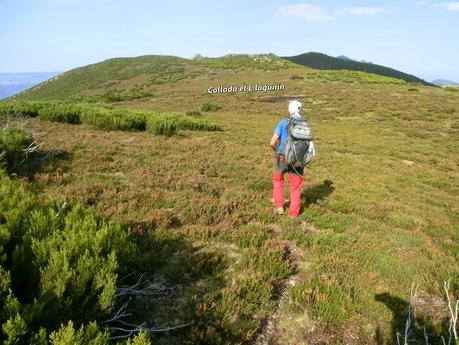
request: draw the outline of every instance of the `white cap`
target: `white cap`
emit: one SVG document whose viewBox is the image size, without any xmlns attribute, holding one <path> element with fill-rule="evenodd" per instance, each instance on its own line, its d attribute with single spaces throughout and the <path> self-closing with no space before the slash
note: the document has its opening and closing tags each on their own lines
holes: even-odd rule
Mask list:
<svg viewBox="0 0 459 345">
<path fill-rule="evenodd" d="M 300 116 L 301 111 L 302 109 L 302 105 L 300 101 L 294 100 L 289 103 L 288 110 L 290 115 L 295 115 Z"/>
</svg>

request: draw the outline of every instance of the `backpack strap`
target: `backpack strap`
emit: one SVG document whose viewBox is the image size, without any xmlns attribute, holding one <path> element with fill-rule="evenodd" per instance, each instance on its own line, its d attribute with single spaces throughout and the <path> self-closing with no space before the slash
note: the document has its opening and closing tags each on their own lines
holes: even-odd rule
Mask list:
<svg viewBox="0 0 459 345">
<path fill-rule="evenodd" d="M 287 118 L 288 123 L 287 124 L 287 133 L 289 137 L 290 135 L 290 128 L 292 127 L 295 120 L 293 117 L 288 117 L 290 118 Z"/>
</svg>

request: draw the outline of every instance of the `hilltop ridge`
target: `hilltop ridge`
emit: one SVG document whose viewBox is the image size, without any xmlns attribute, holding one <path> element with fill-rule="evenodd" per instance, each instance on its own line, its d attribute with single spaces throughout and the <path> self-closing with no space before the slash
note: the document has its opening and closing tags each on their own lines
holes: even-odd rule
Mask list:
<svg viewBox="0 0 459 345">
<path fill-rule="evenodd" d="M 275 74 L 282 70 L 290 70 L 299 78 L 304 78 L 317 70 L 328 69 L 333 75 L 326 75 L 325 79 L 330 80 L 351 82 L 356 81 L 369 80 L 373 83 L 383 82 L 384 83 L 415 82 L 430 86 L 434 85 L 413 76 L 382 66 L 337 58 L 332 58 L 324 54 L 316 53 L 308 53 L 293 57 L 280 57 L 271 53 L 267 54 L 228 54 L 222 57 L 211 58 L 196 54 L 190 59 L 168 55 L 147 55 L 135 57 L 121 57 L 108 59 L 100 62 L 76 68 L 58 75 L 14 96 L 14 100 L 25 100 L 80 99 L 94 98 L 98 100 L 121 101 L 150 98 L 167 84 L 171 86 L 179 82 L 180 87 L 188 88 L 190 83 L 197 85 L 217 79 L 221 82 L 234 82 L 235 75 L 240 76 L 237 82 L 246 81 L 248 75 L 258 74 L 256 82 L 264 80 L 276 83 L 280 81 L 275 79 Z M 351 74 L 356 73 L 367 73 L 367 78 L 362 74 Z M 201 87 L 206 91 L 210 85 Z M 224 72 L 232 70 L 231 74 Z M 345 69 L 352 72 L 341 71 Z M 388 77 L 393 79 L 383 79 Z M 287 78 L 285 82 L 291 79 Z"/>
<path fill-rule="evenodd" d="M 361 71 L 404 80 L 407 82 L 416 82 L 421 83 L 427 86 L 435 86 L 435 85 L 417 77 L 388 67 L 367 62 L 358 62 L 344 56 L 342 56 L 335 58 L 322 53 L 313 52 L 306 53 L 294 56 L 286 56 L 282 58 L 301 65 L 322 70 L 346 70 Z"/>
</svg>

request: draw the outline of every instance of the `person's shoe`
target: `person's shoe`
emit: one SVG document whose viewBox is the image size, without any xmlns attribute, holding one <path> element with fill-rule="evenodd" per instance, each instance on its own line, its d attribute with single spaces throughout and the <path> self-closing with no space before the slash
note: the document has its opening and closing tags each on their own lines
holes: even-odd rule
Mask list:
<svg viewBox="0 0 459 345">
<path fill-rule="evenodd" d="M 273 210 L 274 213 L 278 215 L 283 215 L 284 213 L 284 208 L 282 207 L 276 208 L 276 206 Z"/>
</svg>

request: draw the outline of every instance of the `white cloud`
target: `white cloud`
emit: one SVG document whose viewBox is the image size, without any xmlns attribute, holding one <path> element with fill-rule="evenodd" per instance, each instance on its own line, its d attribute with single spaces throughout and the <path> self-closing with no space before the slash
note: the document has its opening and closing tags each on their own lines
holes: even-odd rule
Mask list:
<svg viewBox="0 0 459 345">
<path fill-rule="evenodd" d="M 374 15 L 380 13 L 386 12 L 387 10 L 383 8 L 377 7 L 345 7 L 337 10 L 338 15 L 339 14 L 343 14 L 364 15 Z"/>
<path fill-rule="evenodd" d="M 341 7 L 334 10 L 328 10 L 324 8 L 306 3 L 301 4 L 293 4 L 280 7 L 279 14 L 286 17 L 296 17 L 308 21 L 328 21 L 335 20 L 337 17 L 347 15 L 373 15 L 385 12 L 388 10 L 380 7 Z"/>
<path fill-rule="evenodd" d="M 438 6 L 447 9 L 449 11 L 459 11 L 459 2 L 443 2 L 436 5 Z"/>
<path fill-rule="evenodd" d="M 306 3 L 298 4 L 282 6 L 279 10 L 280 14 L 287 17 L 297 17 L 309 21 L 327 21 L 334 20 L 335 18 L 332 13 L 318 6 L 311 5 Z"/>
</svg>

